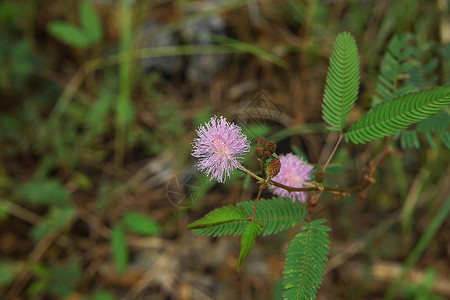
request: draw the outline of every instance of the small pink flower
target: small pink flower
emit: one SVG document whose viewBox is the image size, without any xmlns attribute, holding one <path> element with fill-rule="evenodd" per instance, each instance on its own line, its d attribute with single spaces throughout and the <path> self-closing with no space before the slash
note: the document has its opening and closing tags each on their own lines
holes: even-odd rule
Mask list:
<svg viewBox="0 0 450 300">
<path fill-rule="evenodd" d="M 250 142 L 245 135 L 241 133 L 241 128 L 235 124 L 228 122 L 223 116 L 218 119 L 215 115 L 210 121 L 201 126 L 196 130 L 198 137 L 194 139 L 192 145 L 193 147 L 192 156 L 200 159 L 196 165 L 198 169 L 206 174 L 211 179 L 215 179 L 219 182 L 224 182 L 230 175 L 233 170 L 239 167 L 245 153 L 249 151 L 250 147 Z"/>
<path fill-rule="evenodd" d="M 300 187 L 305 187 L 302 183 L 309 181 L 311 172 L 313 169 L 313 167 L 294 154 L 290 153 L 288 154 L 280 155 L 281 169 L 277 176 L 274 177 L 273 180 L 287 186 L 299 188 Z M 273 185 L 270 185 L 269 188 L 272 193 L 279 196 L 284 197 L 290 197 L 294 202 L 296 198 L 301 202 L 307 202 L 307 192 L 293 192 L 289 193 L 287 190 L 277 187 Z"/>
</svg>

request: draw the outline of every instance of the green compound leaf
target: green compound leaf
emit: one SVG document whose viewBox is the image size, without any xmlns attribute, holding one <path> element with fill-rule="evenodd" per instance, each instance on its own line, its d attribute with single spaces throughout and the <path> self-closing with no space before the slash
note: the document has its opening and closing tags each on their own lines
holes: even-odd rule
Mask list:
<svg viewBox="0 0 450 300">
<path fill-rule="evenodd" d="M 336 39 L 330 61 L 324 94 L 322 109 L 322 118 L 331 126 L 327 129 L 334 131 L 339 131 L 343 129 L 351 111 L 357 98 L 360 77 L 358 49 L 355 41 L 351 34 L 345 32 L 338 35 Z"/>
<path fill-rule="evenodd" d="M 234 205 L 225 206 L 212 211 L 202 218 L 188 225 L 187 228 L 200 235 L 206 235 L 216 237 L 226 235 L 241 235 L 249 222 L 248 219 L 251 215 L 254 207 L 254 201 L 247 201 L 238 203 Z M 255 214 L 255 222 L 261 223 L 264 226 L 263 235 L 274 234 L 283 230 L 290 228 L 303 221 L 306 212 L 305 205 L 302 205 L 298 202 L 293 203 L 291 199 L 287 198 L 273 198 L 269 200 L 260 199 L 257 206 Z"/>
<path fill-rule="evenodd" d="M 376 87 L 377 95 L 373 96 L 372 108 L 386 101 L 391 101 L 398 97 L 414 91 L 422 90 L 428 86 L 433 86 L 437 80 L 436 74 L 436 70 L 438 66 L 438 60 L 436 57 L 429 59 L 433 43 L 422 43 L 418 37 L 410 34 L 405 34 L 401 36 L 395 34 L 391 39 L 384 57 L 381 63 L 380 70 Z M 403 149 L 419 149 L 420 145 L 418 132 L 423 132 L 426 139 L 433 149 L 436 145 L 433 139 L 438 135 L 431 133 L 444 131 L 450 119 L 446 116 L 445 111 L 444 111 L 421 121 L 417 126 L 417 132 L 412 130 L 403 131 L 397 134 L 395 138 L 400 140 L 400 144 Z"/>
<path fill-rule="evenodd" d="M 351 125 L 345 136 L 346 141 L 350 141 L 354 143 L 363 143 L 385 137 L 401 131 L 413 124 L 425 119 L 429 116 L 435 114 L 450 103 L 450 87 L 446 86 L 422 91 L 401 96 L 391 101 L 387 101 L 378 105 L 367 112 L 358 120 Z"/>
<path fill-rule="evenodd" d="M 103 35 L 103 30 L 100 19 L 94 7 L 90 1 L 85 0 L 80 3 L 79 10 L 80 19 L 82 27 L 88 39 L 90 44 L 95 43 L 100 41 Z"/>
<path fill-rule="evenodd" d="M 448 132 L 442 132 L 441 134 L 441 138 L 444 144 L 447 148 L 448 149 L 450 150 L 450 133 Z"/>
<path fill-rule="evenodd" d="M 407 77 L 408 72 L 410 72 L 413 66 L 410 57 L 412 54 L 412 47 L 409 46 L 410 35 L 407 34 L 402 36 L 394 35 L 391 39 L 388 45 L 388 48 L 381 63 L 380 70 L 376 87 L 377 95 L 373 96 L 372 107 L 373 107 L 385 101 L 390 101 L 412 90 L 415 87 L 411 85 L 407 85 L 400 87 L 403 78 Z"/>
<path fill-rule="evenodd" d="M 417 132 L 424 132 L 427 140 L 431 147 L 434 148 L 436 147 L 432 134 L 435 133 L 439 133 L 440 138 L 446 146 L 448 148 L 450 148 L 448 141 L 448 137 L 450 133 L 450 115 L 447 110 L 443 109 L 443 110 L 436 114 L 431 116 L 424 120 L 419 123 L 416 128 Z"/>
<path fill-rule="evenodd" d="M 248 222 L 243 231 L 241 239 L 241 249 L 238 262 L 238 270 L 240 270 L 244 261 L 248 254 L 251 249 L 255 243 L 256 238 L 258 237 L 261 232 L 263 228 L 263 224 L 258 222 Z"/>
<path fill-rule="evenodd" d="M 245 226 L 248 221 L 247 220 L 248 217 L 243 209 L 239 208 L 234 205 L 229 206 L 225 206 L 214 210 L 209 213 L 202 218 L 188 225 L 187 224 L 187 228 L 198 234 L 202 235 L 206 235 L 215 237 L 225 235 L 238 235 L 242 233 Z"/>
<path fill-rule="evenodd" d="M 446 131 L 450 123 L 450 114 L 445 110 L 441 111 L 435 115 L 433 115 L 422 121 L 417 125 L 417 131 L 420 132 L 441 132 Z"/>
<path fill-rule="evenodd" d="M 402 132 L 400 139 L 401 148 L 404 149 L 416 149 L 416 150 L 420 148 L 420 141 L 416 132 L 415 131 L 407 130 Z"/>
<path fill-rule="evenodd" d="M 327 221 L 323 219 L 319 219 L 311 222 L 302 227 L 302 231 L 293 238 L 288 248 L 285 265 L 283 286 L 285 290 L 283 294 L 283 299 L 314 299 L 318 289 L 322 281 L 329 248 L 329 239 L 327 231 L 330 231 L 330 228 L 321 224 Z"/>
</svg>

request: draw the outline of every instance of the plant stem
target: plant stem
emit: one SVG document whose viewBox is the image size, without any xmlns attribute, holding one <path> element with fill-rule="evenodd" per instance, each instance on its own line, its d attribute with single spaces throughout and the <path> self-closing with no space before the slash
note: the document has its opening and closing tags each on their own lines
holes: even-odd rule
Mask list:
<svg viewBox="0 0 450 300">
<path fill-rule="evenodd" d="M 261 177 L 260 177 L 252 172 L 241 165 L 240 164 L 238 168 L 242 171 L 246 173 L 257 180 L 262 182 L 265 180 Z"/>
<path fill-rule="evenodd" d="M 116 165 L 121 165 L 123 162 L 127 141 L 127 133 L 131 120 L 132 113 L 130 99 L 132 85 L 131 78 L 132 49 L 133 45 L 132 40 L 132 25 L 133 13 L 131 7 L 130 1 L 126 0 L 121 0 L 121 22 L 120 51 L 129 59 L 119 64 L 119 93 L 116 105 L 116 124 L 115 146 L 114 161 Z"/>
<path fill-rule="evenodd" d="M 267 183 L 262 183 L 264 184 L 261 184 L 259 189 L 257 197 L 255 203 L 252 215 L 248 220 L 252 222 L 254 222 L 254 217 L 256 210 L 257 205 L 262 191 L 265 188 L 266 184 Z"/>
<path fill-rule="evenodd" d="M 261 169 L 261 173 L 264 179 L 265 178 L 266 178 L 265 168 L 264 167 L 265 163 L 265 159 L 263 159 L 265 158 L 261 159 L 260 167 Z"/>
<path fill-rule="evenodd" d="M 277 182 L 270 179 L 267 181 L 261 177 L 255 174 L 241 165 L 240 164 L 239 169 L 259 181 L 268 183 L 286 190 L 290 192 L 299 191 L 307 191 L 324 190 L 333 193 L 341 194 L 346 193 L 346 191 L 341 189 L 329 187 L 321 185 L 313 185 L 309 187 L 302 188 L 298 188 L 287 186 L 283 184 Z M 304 184 L 309 184 L 305 182 Z"/>
<path fill-rule="evenodd" d="M 339 193 L 329 202 L 314 212 L 313 216 L 317 215 L 325 209 L 332 204 L 345 197 L 359 190 L 358 199 L 361 199 L 365 197 L 370 188 L 375 182 L 373 176 L 378 167 L 389 155 L 393 153 L 393 149 L 389 146 L 391 141 L 392 137 L 390 137 L 385 139 L 384 146 L 380 154 L 372 159 L 369 163 L 369 167 L 368 171 L 365 175 L 363 181 L 358 183 L 351 187 Z"/>
<path fill-rule="evenodd" d="M 329 187 L 321 185 L 315 185 L 310 187 L 298 188 L 287 186 L 285 185 L 272 180 L 270 180 L 269 183 L 281 188 L 282 188 L 290 192 L 299 191 L 307 191 L 324 190 L 332 193 L 336 193 L 341 194 L 346 192 L 347 191 L 337 188 Z"/>
<path fill-rule="evenodd" d="M 328 159 L 323 167 L 322 172 L 325 172 L 326 169 L 335 153 L 339 145 L 340 144 L 343 137 L 343 135 L 342 131 L 340 131 L 338 140 L 337 141 Z"/>
</svg>

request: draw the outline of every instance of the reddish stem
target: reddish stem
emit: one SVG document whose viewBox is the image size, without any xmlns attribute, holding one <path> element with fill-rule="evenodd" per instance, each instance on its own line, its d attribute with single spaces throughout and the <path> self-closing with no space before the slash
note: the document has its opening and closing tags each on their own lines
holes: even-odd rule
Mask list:
<svg viewBox="0 0 450 300">
<path fill-rule="evenodd" d="M 261 194 L 262 190 L 265 188 L 266 184 L 261 184 L 259 190 L 255 203 L 255 204 L 252 215 L 248 220 L 252 222 L 254 221 L 254 217 L 256 210 L 257 205 Z"/>
<path fill-rule="evenodd" d="M 328 159 L 323 167 L 322 172 L 326 172 L 325 171 L 336 151 L 343 137 L 343 135 L 342 130 L 339 135 L 339 137 L 335 145 L 333 150 Z"/>
<path fill-rule="evenodd" d="M 320 190 L 318 189 L 320 188 L 316 187 L 294 188 L 294 187 L 287 186 L 278 182 L 271 180 L 268 182 L 273 185 L 281 188 L 286 190 L 290 192 L 299 191 L 303 192 L 307 191 L 311 191 Z M 331 187 L 323 186 L 323 190 L 333 193 L 343 193 L 346 191 L 341 189 Z"/>
</svg>

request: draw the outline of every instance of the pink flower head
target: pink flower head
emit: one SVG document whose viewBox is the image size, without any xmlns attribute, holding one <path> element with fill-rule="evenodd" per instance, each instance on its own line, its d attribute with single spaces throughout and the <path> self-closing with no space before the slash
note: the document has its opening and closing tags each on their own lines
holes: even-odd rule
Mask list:
<svg viewBox="0 0 450 300">
<path fill-rule="evenodd" d="M 200 171 L 204 172 L 211 179 L 215 179 L 219 182 L 224 182 L 227 176 L 230 177 L 230 173 L 239 166 L 244 154 L 250 150 L 250 142 L 245 135 L 241 133 L 241 128 L 235 124 L 228 122 L 223 116 L 218 119 L 215 115 L 210 121 L 200 126 L 196 131 L 198 135 L 192 143 L 193 147 L 192 156 L 200 158 L 196 165 Z"/>
<path fill-rule="evenodd" d="M 285 154 L 279 156 L 281 164 L 281 169 L 277 176 L 274 177 L 273 180 L 282 184 L 292 187 L 305 187 L 302 183 L 309 181 L 311 172 L 313 169 L 313 167 L 303 160 L 297 156 L 291 153 Z M 289 193 L 287 190 L 277 187 L 273 185 L 270 185 L 269 188 L 273 194 L 283 197 L 290 197 L 294 202 L 296 198 L 301 202 L 307 202 L 307 192 L 293 192 Z"/>
</svg>

